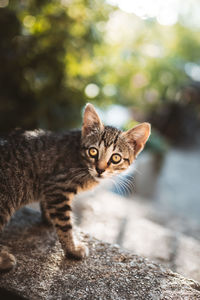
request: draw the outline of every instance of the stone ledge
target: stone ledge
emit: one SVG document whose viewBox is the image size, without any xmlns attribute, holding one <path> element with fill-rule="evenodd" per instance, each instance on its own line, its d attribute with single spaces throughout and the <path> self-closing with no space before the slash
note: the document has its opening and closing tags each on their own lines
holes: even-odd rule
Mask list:
<svg viewBox="0 0 200 300">
<path fill-rule="evenodd" d="M 168 217 L 168 222 L 172 224 L 172 220 L 167 212 L 157 212 L 149 202 L 137 197 L 128 199 L 102 189 L 100 190 L 96 189 L 96 192 L 92 192 L 85 194 L 81 194 L 74 202 L 74 212 L 76 212 L 76 219 L 81 230 L 90 234 L 98 239 L 112 244 L 118 243 L 122 247 L 140 256 L 144 256 L 150 260 L 161 264 L 175 272 L 179 273 L 184 277 L 193 279 L 200 282 L 200 242 L 179 232 L 175 229 L 181 225 L 175 226 L 170 229 L 157 222 L 159 213 L 159 220 L 163 219 Z M 178 218 L 176 223 L 178 225 Z"/>
<path fill-rule="evenodd" d="M 47 300 L 100 299 L 104 300 L 109 299 L 119 300 L 126 299 L 148 300 L 165 299 L 200 299 L 200 286 L 197 282 L 186 279 L 162 266 L 143 258 L 123 250 L 116 246 L 101 242 L 87 235 L 81 235 L 90 248 L 90 256 L 86 259 L 82 261 L 72 261 L 65 259 L 61 248 L 53 229 L 42 224 L 39 212 L 26 208 L 17 212 L 15 216 L 5 230 L 0 242 L 7 245 L 16 256 L 18 263 L 15 269 L 9 272 L 0 275 L 0 288 L 13 293 L 18 296 L 33 300 L 43 299 Z"/>
</svg>

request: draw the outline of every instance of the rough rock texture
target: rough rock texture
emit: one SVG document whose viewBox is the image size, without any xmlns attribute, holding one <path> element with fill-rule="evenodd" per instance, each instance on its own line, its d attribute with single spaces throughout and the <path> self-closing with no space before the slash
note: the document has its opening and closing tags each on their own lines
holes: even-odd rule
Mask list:
<svg viewBox="0 0 200 300">
<path fill-rule="evenodd" d="M 5 290 L 9 291 L 25 298 L 33 300 L 43 299 L 47 300 L 90 299 L 112 299 L 116 300 L 129 299 L 146 300 L 167 299 L 200 299 L 200 285 L 194 281 L 186 279 L 157 264 L 123 250 L 116 246 L 101 242 L 85 234 L 83 238 L 90 248 L 90 256 L 86 259 L 82 261 L 72 261 L 65 259 L 53 228 L 41 224 L 40 213 L 27 208 L 18 212 L 6 229 L 0 242 L 7 244 L 17 258 L 18 263 L 15 269 L 9 272 L 0 275 L 0 293 L 4 288 L 4 296 L 0 299 L 8 299 L 5 295 Z"/>
<path fill-rule="evenodd" d="M 131 251 L 141 256 L 144 256 L 154 261 L 162 264 L 174 271 L 186 277 L 191 278 L 200 282 L 200 241 L 181 233 L 178 226 L 175 224 L 174 229 L 167 227 L 161 223 L 161 219 L 164 220 L 167 216 L 159 214 L 159 220 L 152 208 L 152 205 L 147 201 L 134 197 L 134 199 L 128 199 L 102 189 L 86 195 L 82 194 L 80 198 L 75 201 L 75 208 L 77 215 L 78 224 L 82 230 L 101 240 L 111 243 L 117 243 L 122 247 Z M 168 216 L 168 222 L 171 222 L 170 216 Z M 181 227 L 183 230 L 184 224 Z"/>
</svg>

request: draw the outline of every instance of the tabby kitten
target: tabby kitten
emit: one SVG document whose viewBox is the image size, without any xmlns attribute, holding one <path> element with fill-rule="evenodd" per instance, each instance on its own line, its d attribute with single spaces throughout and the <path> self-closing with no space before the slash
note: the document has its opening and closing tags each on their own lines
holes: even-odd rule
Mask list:
<svg viewBox="0 0 200 300">
<path fill-rule="evenodd" d="M 123 132 L 110 126 L 104 126 L 99 117 L 92 104 L 87 104 L 84 113 L 82 130 L 69 131 L 62 134 L 57 134 L 41 130 L 29 131 L 16 130 L 5 139 L 0 139 L 0 232 L 4 227 L 14 212 L 21 207 L 34 201 L 40 201 L 43 215 L 45 218 L 55 226 L 58 236 L 60 242 L 66 255 L 78 259 L 85 257 L 89 253 L 85 245 L 75 241 L 72 228 L 71 211 L 71 203 L 73 198 L 77 193 L 92 188 L 104 178 L 117 174 L 127 169 L 139 153 L 143 148 L 150 134 L 150 125 L 147 123 L 143 123 L 126 132 Z M 0 256 L 0 270 L 7 270 L 12 268 L 16 263 L 14 256 L 8 252 L 6 248 L 1 245 Z"/>
</svg>

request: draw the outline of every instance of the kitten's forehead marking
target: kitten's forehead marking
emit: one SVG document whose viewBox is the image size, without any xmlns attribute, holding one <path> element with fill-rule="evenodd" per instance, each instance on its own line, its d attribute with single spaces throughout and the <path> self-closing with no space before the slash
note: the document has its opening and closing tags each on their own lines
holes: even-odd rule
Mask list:
<svg viewBox="0 0 200 300">
<path fill-rule="evenodd" d="M 105 126 L 104 132 L 102 134 L 100 141 L 99 140 L 99 145 L 103 142 L 106 148 L 110 147 L 113 143 L 114 147 L 115 147 L 119 136 L 121 132 L 118 130 L 114 128 L 107 126 L 106 128 Z"/>
<path fill-rule="evenodd" d="M 113 152 L 113 145 L 110 145 L 107 149 L 105 146 L 103 142 L 102 142 L 99 148 L 99 152 L 98 167 L 101 169 L 106 169 L 108 167 L 108 163 Z"/>
<path fill-rule="evenodd" d="M 103 133 L 99 142 L 99 163 L 104 165 L 108 163 L 112 155 L 115 151 L 120 152 L 121 152 L 117 144 L 117 142 L 121 132 L 120 131 L 110 127 L 106 127 Z"/>
<path fill-rule="evenodd" d="M 104 160 L 108 162 L 113 152 L 113 145 L 108 146 L 110 147 L 105 147 L 104 143 L 102 142 L 99 149 L 99 160 Z"/>
</svg>

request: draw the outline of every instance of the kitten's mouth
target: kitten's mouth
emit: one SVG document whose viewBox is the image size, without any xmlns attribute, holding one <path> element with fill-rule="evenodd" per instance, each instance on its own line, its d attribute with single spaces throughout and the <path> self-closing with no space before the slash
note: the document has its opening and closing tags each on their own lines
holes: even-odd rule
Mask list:
<svg viewBox="0 0 200 300">
<path fill-rule="evenodd" d="M 96 174 L 95 177 L 97 179 L 102 179 L 104 177 L 102 175 L 98 174 Z"/>
<path fill-rule="evenodd" d="M 104 178 L 103 175 L 102 175 L 98 173 L 94 170 L 89 170 L 91 175 L 92 175 L 93 178 L 98 179 L 103 179 Z"/>
<path fill-rule="evenodd" d="M 95 177 L 96 179 L 101 180 L 105 178 L 105 176 L 101 174 L 96 174 Z"/>
<path fill-rule="evenodd" d="M 97 173 L 95 169 L 89 169 L 89 171 L 92 177 L 98 180 L 105 179 L 107 176 L 107 174 L 103 173 L 105 174 L 99 174 L 98 171 Z"/>
</svg>

